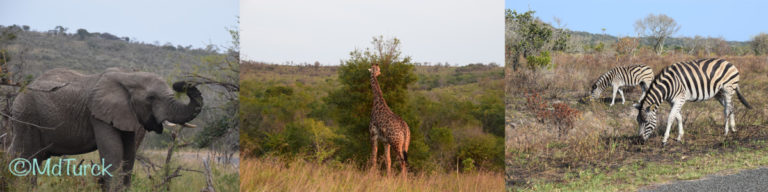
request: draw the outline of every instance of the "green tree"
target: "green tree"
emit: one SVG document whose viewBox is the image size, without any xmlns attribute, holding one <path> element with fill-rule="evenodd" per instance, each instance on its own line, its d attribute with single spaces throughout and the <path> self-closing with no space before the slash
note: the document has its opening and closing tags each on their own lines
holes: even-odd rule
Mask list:
<svg viewBox="0 0 768 192">
<path fill-rule="evenodd" d="M 345 150 L 339 154 L 341 158 L 358 160 L 359 163 L 367 162 L 370 152 L 369 124 L 372 104 L 372 98 L 369 68 L 375 63 L 380 66 L 381 74 L 378 79 L 386 101 L 391 110 L 403 118 L 408 124 L 411 129 L 411 143 L 409 151 L 409 162 L 424 160 L 429 155 L 424 155 L 428 147 L 424 144 L 423 135 L 418 128 L 420 121 L 415 114 L 407 104 L 408 87 L 414 84 L 417 80 L 414 70 L 414 65 L 409 56 L 402 56 L 400 49 L 400 40 L 396 38 L 385 40 L 382 36 L 373 38 L 372 44 L 373 48 L 367 48 L 363 50 L 355 50 L 350 53 L 350 58 L 342 63 L 338 71 L 338 77 L 341 84 L 340 88 L 331 91 L 325 99 L 330 106 L 332 112 L 332 116 L 339 125 L 341 134 L 345 137 L 340 145 L 345 146 Z"/>
<path fill-rule="evenodd" d="M 59 35 L 66 35 L 66 30 L 67 32 L 68 28 L 61 26 L 56 26 L 54 30 L 56 30 L 58 36 Z"/>
<path fill-rule="evenodd" d="M 557 29 L 548 24 L 543 22 L 533 15 L 536 11 L 528 11 L 523 13 L 519 13 L 515 10 L 507 9 L 505 13 L 506 30 L 505 35 L 506 48 L 505 53 L 507 60 L 507 64 L 511 65 L 513 70 L 517 70 L 520 65 L 519 57 L 528 58 L 535 55 L 538 58 L 549 58 L 549 56 L 541 55 L 545 52 L 552 51 L 565 51 L 568 47 L 568 41 L 571 37 L 568 31 L 564 29 Z"/>
<path fill-rule="evenodd" d="M 760 33 L 752 38 L 752 39 L 749 43 L 755 53 L 755 55 L 763 55 L 768 53 L 768 34 L 764 33 Z"/>
<path fill-rule="evenodd" d="M 80 29 L 77 30 L 77 33 L 79 40 L 83 40 L 89 36 L 90 36 L 90 33 L 85 29 L 80 28 Z"/>
<path fill-rule="evenodd" d="M 489 94 L 485 94 L 480 97 L 480 102 L 478 106 L 472 111 L 472 115 L 477 119 L 481 121 L 483 130 L 488 133 L 501 137 L 505 137 L 504 128 L 504 113 L 505 115 L 504 103 L 502 100 L 503 96 L 503 92 L 499 91 L 495 91 Z"/>
</svg>

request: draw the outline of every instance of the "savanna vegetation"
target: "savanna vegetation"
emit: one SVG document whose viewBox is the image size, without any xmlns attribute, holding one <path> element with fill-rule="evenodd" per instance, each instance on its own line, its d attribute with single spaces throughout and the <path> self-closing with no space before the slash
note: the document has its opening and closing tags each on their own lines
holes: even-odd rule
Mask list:
<svg viewBox="0 0 768 192">
<path fill-rule="evenodd" d="M 198 125 L 196 129 L 168 129 L 161 135 L 147 133 L 139 151 L 139 160 L 135 163 L 132 189 L 140 191 L 168 190 L 173 191 L 197 191 L 206 186 L 206 177 L 211 176 L 216 189 L 220 191 L 238 191 L 238 147 L 239 122 L 236 116 L 238 103 L 239 47 L 237 27 L 228 30 L 233 40 L 232 44 L 220 46 L 210 45 L 204 48 L 195 48 L 168 43 L 161 45 L 157 42 L 150 44 L 139 41 L 134 38 L 122 37 L 108 33 L 89 32 L 85 29 L 71 30 L 63 26 L 44 32 L 34 31 L 28 26 L 0 26 L 0 80 L 0 114 L 0 137 L 3 148 L 3 156 L 9 142 L 9 121 L 10 107 L 17 92 L 24 89 L 25 85 L 47 70 L 60 67 L 77 70 L 85 74 L 99 73 L 110 67 L 116 67 L 127 70 L 153 72 L 163 77 L 170 83 L 182 80 L 197 82 L 205 100 L 204 108 L 197 118 L 190 123 Z M 41 177 L 35 189 L 81 189 L 89 191 L 98 188 L 93 177 L 64 178 L 54 177 Z M 0 191 L 16 190 L 23 191 L 33 188 L 23 177 L 15 177 L 4 171 L 0 183 Z M 73 158 L 98 159 L 98 152 L 66 157 Z M 212 173 L 206 174 L 202 159 L 208 159 Z M 3 157 L 3 170 L 7 170 L 5 166 L 10 159 Z M 198 156 L 190 156 L 191 152 Z"/>
<path fill-rule="evenodd" d="M 470 64 L 462 66 L 434 65 L 414 62 L 399 51 L 399 40 L 376 37 L 372 42 L 373 48 L 352 51 L 339 67 L 316 64 L 282 65 L 250 61 L 243 62 L 240 82 L 243 87 L 240 97 L 240 114 L 242 127 L 240 137 L 242 155 L 245 159 L 241 166 L 242 182 L 241 189 L 249 191 L 301 189 L 322 191 L 391 189 L 396 190 L 422 190 L 436 187 L 448 190 L 476 189 L 501 190 L 503 161 L 503 70 L 496 64 Z M 373 62 L 381 66 L 380 85 L 389 107 L 407 122 L 411 130 L 411 141 L 408 153 L 409 177 L 407 184 L 397 180 L 398 177 L 367 173 L 371 147 L 368 129 L 372 99 L 369 68 Z M 393 172 L 397 173 L 397 161 L 393 155 Z M 376 168 L 382 168 L 383 160 L 379 160 Z"/>
<path fill-rule="evenodd" d="M 671 181 L 696 179 L 712 173 L 726 173 L 768 165 L 766 109 L 767 99 L 761 96 L 768 90 L 768 78 L 764 75 L 768 67 L 768 58 L 763 50 L 765 33 L 757 35 L 749 42 L 730 42 L 721 38 L 681 37 L 659 40 L 648 33 L 639 37 L 618 37 L 602 34 L 586 34 L 551 25 L 536 18 L 533 11 L 521 13 L 507 9 L 506 22 L 507 62 L 505 72 L 506 89 L 505 157 L 507 189 L 511 191 L 600 191 L 605 190 L 626 191 Z M 723 107 L 717 101 L 687 102 L 682 111 L 686 134 L 684 143 L 675 142 L 662 149 L 660 136 L 665 128 L 669 104 L 661 104 L 657 133 L 645 143 L 638 137 L 637 110 L 631 106 L 641 95 L 640 88 L 624 88 L 628 104 L 609 107 L 610 95 L 604 93 L 601 100 L 591 101 L 584 99 L 596 78 L 613 67 L 634 64 L 649 65 L 656 73 L 664 67 L 676 62 L 709 57 L 723 58 L 738 66 L 741 77 L 739 84 L 743 93 L 754 109 L 748 110 L 741 104 L 736 104 L 736 121 L 738 132 L 725 137 L 723 127 Z M 661 15 L 654 15 L 639 20 L 638 24 Z M 676 136 L 675 126 L 671 135 Z M 686 27 L 682 24 L 673 26 Z"/>
</svg>

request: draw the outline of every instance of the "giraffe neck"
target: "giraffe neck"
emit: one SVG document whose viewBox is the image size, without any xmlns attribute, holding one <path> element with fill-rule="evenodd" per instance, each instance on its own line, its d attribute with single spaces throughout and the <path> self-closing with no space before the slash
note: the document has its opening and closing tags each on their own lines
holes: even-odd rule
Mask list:
<svg viewBox="0 0 768 192">
<path fill-rule="evenodd" d="M 389 109 L 388 105 L 383 97 L 383 93 L 378 82 L 377 77 L 371 75 L 371 88 L 373 95 L 373 110 L 376 110 Z"/>
</svg>

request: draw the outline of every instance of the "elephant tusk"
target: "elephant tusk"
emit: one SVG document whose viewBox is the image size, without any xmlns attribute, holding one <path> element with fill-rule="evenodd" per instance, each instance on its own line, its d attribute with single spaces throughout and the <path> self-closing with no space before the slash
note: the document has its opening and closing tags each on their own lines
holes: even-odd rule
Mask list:
<svg viewBox="0 0 768 192">
<path fill-rule="evenodd" d="M 178 125 L 167 121 L 165 121 L 162 123 L 166 126 L 176 126 Z"/>
<path fill-rule="evenodd" d="M 195 128 L 198 126 L 193 124 L 187 123 L 185 123 L 181 126 L 188 128 Z"/>
</svg>

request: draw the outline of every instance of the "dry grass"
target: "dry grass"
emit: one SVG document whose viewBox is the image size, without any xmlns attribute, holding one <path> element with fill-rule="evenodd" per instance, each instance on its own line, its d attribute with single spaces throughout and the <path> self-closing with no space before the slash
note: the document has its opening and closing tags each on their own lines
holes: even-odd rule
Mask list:
<svg viewBox="0 0 768 192">
<path fill-rule="evenodd" d="M 480 171 L 472 173 L 443 173 L 421 174 L 417 175 L 409 174 L 406 182 L 398 175 L 389 177 L 367 171 L 362 171 L 355 166 L 344 164 L 321 164 L 297 160 L 286 162 L 280 159 L 263 157 L 256 159 L 247 159 L 241 162 L 241 180 L 240 187 L 242 191 L 504 191 L 502 173 Z M 393 172 L 397 173 L 400 171 L 393 166 Z"/>
<path fill-rule="evenodd" d="M 33 187 L 28 179 L 32 177 L 18 177 L 12 176 L 13 178 L 6 180 L 10 185 L 9 191 L 100 191 L 101 189 L 97 182 L 98 177 L 90 176 L 38 176 L 37 186 Z M 212 168 L 214 183 L 217 191 L 239 191 L 237 167 L 232 165 L 225 165 L 218 163 L 212 163 Z M 183 171 L 179 177 L 173 179 L 171 185 L 171 191 L 198 191 L 206 185 L 206 178 L 202 173 Z M 160 181 L 154 181 L 148 178 L 147 170 L 137 161 L 134 165 L 133 176 L 130 191 L 162 191 L 156 185 Z M 180 165 L 188 169 L 201 170 L 203 169 L 201 158 L 192 157 L 193 151 L 182 151 L 175 154 L 172 162 L 174 166 Z M 165 158 L 165 151 L 157 150 L 144 150 L 139 152 L 154 162 L 159 163 L 163 162 Z M 79 155 L 67 156 L 67 158 L 73 158 L 79 160 L 84 160 L 86 164 L 91 161 L 96 162 L 100 161 L 98 151 Z M 60 157 L 53 157 L 52 160 L 57 162 Z M 201 153 L 205 154 L 205 150 Z"/>
<path fill-rule="evenodd" d="M 765 113 L 768 99 L 762 96 L 768 89 L 768 76 L 765 72 L 768 66 L 768 58 L 764 56 L 729 56 L 721 57 L 735 64 L 740 71 L 741 77 L 740 85 L 742 92 L 754 109 L 748 110 L 740 104 L 736 104 L 737 133 L 724 138 L 722 106 L 717 101 L 687 102 L 682 111 L 686 133 L 684 137 L 685 143 L 672 142 L 668 148 L 661 148 L 661 132 L 665 129 L 669 104 L 663 104 L 658 115 L 660 124 L 656 135 L 643 144 L 637 136 L 636 111 L 631 104 L 638 100 L 641 93 L 639 88 L 625 89 L 627 104 L 621 105 L 619 97 L 616 105 L 609 107 L 610 95 L 604 93 L 601 102 L 584 103 L 580 101 L 588 92 L 592 82 L 601 74 L 613 67 L 621 65 L 638 64 L 649 65 L 656 73 L 664 67 L 673 63 L 697 58 L 689 55 L 675 54 L 660 56 L 642 52 L 631 59 L 617 59 L 613 56 L 596 54 L 581 55 L 555 54 L 552 60 L 558 65 L 555 70 L 535 72 L 529 71 L 508 72 L 507 86 L 506 166 L 507 185 L 519 189 L 528 189 L 532 186 L 547 183 L 564 183 L 578 181 L 583 178 L 568 176 L 586 170 L 600 170 L 611 173 L 617 168 L 640 163 L 644 167 L 649 162 L 663 164 L 677 163 L 712 152 L 729 153 L 743 149 L 747 150 L 764 148 L 768 135 Z M 573 129 L 561 136 L 554 124 L 537 120 L 536 115 L 525 106 L 527 101 L 523 89 L 538 93 L 546 102 L 554 104 L 561 103 L 581 111 L 581 116 L 573 122 Z M 670 142 L 676 137 L 677 128 L 673 127 Z M 645 182 L 631 183 L 637 185 Z"/>
</svg>

